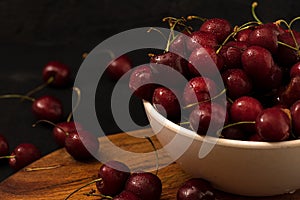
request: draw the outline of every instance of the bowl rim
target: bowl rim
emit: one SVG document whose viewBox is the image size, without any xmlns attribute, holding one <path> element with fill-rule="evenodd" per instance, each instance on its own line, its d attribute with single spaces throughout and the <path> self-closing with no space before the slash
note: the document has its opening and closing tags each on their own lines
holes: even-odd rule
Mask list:
<svg viewBox="0 0 300 200">
<path fill-rule="evenodd" d="M 219 138 L 211 136 L 206 136 L 197 134 L 195 131 L 185 128 L 167 119 L 157 111 L 151 103 L 145 100 L 143 100 L 144 110 L 145 108 L 146 113 L 148 113 L 147 116 L 149 118 L 148 114 L 157 121 L 160 122 L 164 122 L 162 125 L 167 128 L 182 135 L 186 136 L 199 141 L 203 142 L 204 140 L 208 142 L 211 141 L 215 143 L 219 146 L 229 147 L 233 148 L 254 149 L 258 150 L 267 149 L 273 149 L 292 148 L 299 147 L 300 149 L 300 139 L 284 141 L 276 142 L 251 141 L 234 140 L 232 139 Z"/>
</svg>

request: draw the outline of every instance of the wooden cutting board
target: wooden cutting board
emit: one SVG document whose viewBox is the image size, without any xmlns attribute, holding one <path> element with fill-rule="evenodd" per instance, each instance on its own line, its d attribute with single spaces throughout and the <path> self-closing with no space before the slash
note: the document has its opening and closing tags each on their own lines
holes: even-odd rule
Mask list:
<svg viewBox="0 0 300 200">
<path fill-rule="evenodd" d="M 76 161 L 63 149 L 59 149 L 35 162 L 16 173 L 7 179 L 0 183 L 0 200 L 62 200 L 69 194 L 76 189 L 95 179 L 101 163 L 95 160 L 87 162 L 82 162 Z M 176 163 L 172 164 L 158 171 L 158 175 L 162 181 L 163 189 L 161 200 L 175 200 L 177 190 L 182 183 L 190 177 L 188 174 L 184 173 Z M 119 147 L 132 152 L 149 152 L 154 150 L 151 144 L 144 138 L 131 137 L 133 135 L 137 136 L 142 135 L 151 135 L 151 129 L 146 129 L 130 132 L 130 135 L 123 133 L 108 136 L 111 142 Z M 218 200 L 239 200 L 243 199 L 262 200 L 266 199 L 279 200 L 293 200 L 300 199 L 300 192 L 298 191 L 293 194 L 282 195 L 273 197 L 262 197 L 254 198 L 237 196 L 218 191 L 216 193 Z M 74 200 L 88 200 L 101 199 L 98 197 L 92 197 L 84 195 L 97 188 L 94 183 L 78 192 L 69 199 Z M 143 163 L 147 165 L 149 158 L 140 157 L 140 158 L 131 160 L 133 166 Z M 153 137 L 151 137 L 157 149 L 160 148 L 159 142 Z M 155 166 L 149 166 L 149 170 L 154 170 Z M 35 169 L 49 167 L 49 169 L 36 170 Z"/>
</svg>

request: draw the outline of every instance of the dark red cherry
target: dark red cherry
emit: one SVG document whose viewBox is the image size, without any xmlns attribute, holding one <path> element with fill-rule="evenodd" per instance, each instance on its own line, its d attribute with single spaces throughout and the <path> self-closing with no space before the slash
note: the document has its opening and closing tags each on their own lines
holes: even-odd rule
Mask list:
<svg viewBox="0 0 300 200">
<path fill-rule="evenodd" d="M 198 48 L 193 51 L 192 52 L 189 57 L 189 61 L 188 65 L 190 72 L 192 76 L 199 76 L 212 77 L 219 73 L 219 72 L 222 68 L 224 63 L 222 57 L 218 54 L 216 54 L 216 52 L 212 47 L 206 46 L 207 47 L 202 47 Z"/>
<path fill-rule="evenodd" d="M 288 107 L 289 107 L 295 102 L 300 99 L 300 76 L 296 76 L 292 78 L 291 78 L 289 83 L 281 93 L 278 98 L 279 103 L 287 106 Z"/>
<path fill-rule="evenodd" d="M 187 55 L 186 39 L 187 39 L 189 35 L 190 37 L 190 34 L 186 32 L 185 32 L 178 34 L 175 39 L 171 42 L 169 47 L 169 51 L 175 53 L 180 53 L 185 56 Z"/>
<path fill-rule="evenodd" d="M 162 54 L 152 56 L 150 60 L 150 66 L 152 70 L 155 80 L 160 81 L 166 81 L 163 83 L 174 85 L 178 85 L 182 84 L 176 76 L 176 71 L 178 74 L 178 72 L 185 77 L 188 78 L 189 74 L 188 64 L 187 60 L 176 54 L 171 52 L 167 52 Z"/>
<path fill-rule="evenodd" d="M 262 111 L 258 116 L 255 123 L 256 131 L 265 141 L 282 141 L 288 139 L 290 135 L 291 131 L 291 120 L 286 112 L 282 109 L 277 107 L 272 107 L 274 108 L 268 108 Z"/>
<path fill-rule="evenodd" d="M 243 69 L 229 69 L 222 73 L 222 76 L 226 90 L 228 96 L 233 100 L 238 98 L 242 96 L 248 95 L 251 93 L 252 89 L 252 82 Z"/>
<path fill-rule="evenodd" d="M 181 109 L 179 101 L 177 97 L 172 90 L 169 89 L 165 87 L 159 87 L 155 89 L 153 95 L 152 102 L 154 106 L 157 110 L 160 113 L 168 119 L 169 119 L 175 123 L 180 122 L 181 114 Z"/>
<path fill-rule="evenodd" d="M 18 170 L 26 166 L 40 158 L 41 156 L 40 150 L 34 145 L 30 143 L 24 143 L 20 144 L 15 148 L 11 154 L 9 159 L 9 163 L 10 167 L 14 169 L 14 170 Z"/>
<path fill-rule="evenodd" d="M 123 190 L 125 191 L 123 191 L 112 199 L 113 200 L 143 200 L 137 196 L 133 193 L 129 191 Z"/>
<path fill-rule="evenodd" d="M 8 143 L 6 139 L 3 135 L 0 134 L 0 157 L 3 156 L 5 156 L 9 154 L 9 147 Z"/>
<path fill-rule="evenodd" d="M 188 52 L 192 52 L 193 51 L 197 48 L 204 46 L 204 47 L 208 46 L 214 49 L 217 48 L 218 44 L 218 42 L 216 36 L 211 33 L 207 33 L 200 31 L 194 31 L 196 32 L 192 32 L 189 39 L 186 42 Z"/>
<path fill-rule="evenodd" d="M 251 135 L 250 136 L 248 139 L 249 141 L 253 141 L 260 142 L 265 140 L 257 133 L 255 133 Z"/>
<path fill-rule="evenodd" d="M 48 95 L 44 95 L 46 96 L 42 96 L 34 100 L 32 104 L 32 111 L 33 113 L 36 117 L 38 119 L 48 120 L 54 122 L 58 121 L 62 118 L 63 114 L 63 107 L 61 101 L 55 97 Z"/>
<path fill-rule="evenodd" d="M 300 62 L 298 62 L 294 64 L 290 70 L 290 78 L 297 77 L 295 76 L 300 76 Z"/>
<path fill-rule="evenodd" d="M 108 76 L 113 80 L 118 80 L 127 72 L 132 68 L 132 62 L 130 58 L 126 55 L 121 55 L 121 56 L 115 59 L 111 62 L 109 64 L 106 70 L 107 70 Z"/>
<path fill-rule="evenodd" d="M 293 133 L 296 137 L 299 137 L 300 135 L 300 100 L 297 101 L 292 105 L 290 109 L 292 121 Z"/>
<path fill-rule="evenodd" d="M 231 32 L 232 30 L 230 23 L 225 19 L 219 18 L 210 18 L 212 19 L 207 19 L 201 26 L 199 30 L 203 32 L 210 33 L 216 36 L 218 43 L 222 43 L 227 37 Z"/>
<path fill-rule="evenodd" d="M 159 200 L 162 192 L 162 185 L 161 181 L 158 176 L 149 172 L 135 172 L 137 173 L 132 173 L 128 179 L 125 186 L 125 190 L 129 191 L 133 193 L 139 197 L 144 200 Z"/>
<path fill-rule="evenodd" d="M 105 195 L 108 196 L 114 196 L 120 193 L 124 188 L 127 180 L 130 175 L 130 170 L 127 165 L 121 162 L 112 160 L 107 162 L 101 166 L 98 172 L 98 178 L 100 178 L 103 180 L 96 183 L 97 188 L 100 193 Z"/>
<path fill-rule="evenodd" d="M 65 140 L 68 134 L 74 132 L 83 130 L 82 129 L 82 128 L 79 124 L 74 122 L 75 121 L 71 121 L 67 122 L 63 122 L 56 124 L 57 125 L 53 128 L 52 132 L 54 139 L 58 145 L 62 147 L 63 146 L 65 145 Z"/>
<path fill-rule="evenodd" d="M 228 114 L 226 108 L 225 108 L 218 104 L 211 102 L 206 102 L 200 104 L 194 108 L 189 117 L 189 121 L 192 128 L 195 131 L 200 135 L 205 135 L 207 134 L 216 136 L 218 130 L 222 128 L 224 124 L 226 124 L 228 120 Z M 206 132 L 208 132 L 208 128 L 210 128 L 209 133 Z"/>
<path fill-rule="evenodd" d="M 184 89 L 183 96 L 183 102 L 185 106 L 188 106 L 194 104 L 198 102 L 208 101 L 212 98 L 217 95 L 218 91 L 217 87 L 214 81 L 208 78 L 200 77 L 195 77 L 190 80 L 186 85 Z"/>
<path fill-rule="evenodd" d="M 250 45 L 255 45 L 263 47 L 267 49 L 272 53 L 276 53 L 278 46 L 278 42 L 277 35 L 271 28 L 265 27 L 258 27 L 252 31 L 249 35 L 249 37 L 247 41 Z"/>
<path fill-rule="evenodd" d="M 281 44 L 278 45 L 278 50 L 276 56 L 277 59 L 280 64 L 284 66 L 288 66 L 288 67 L 293 65 L 297 62 L 300 61 L 299 50 L 297 51 Z M 296 46 L 295 42 L 290 32 L 286 32 L 277 36 L 279 41 L 284 43 L 293 47 L 297 47 Z M 293 31 L 297 44 L 300 45 L 300 33 L 295 31 Z"/>
<path fill-rule="evenodd" d="M 179 200 L 216 200 L 215 193 L 214 195 L 215 190 L 207 181 L 199 178 L 192 178 L 188 180 L 181 185 L 177 192 L 176 199 Z"/>
<path fill-rule="evenodd" d="M 229 41 L 221 48 L 220 53 L 223 57 L 224 61 L 224 67 L 225 65 L 226 69 L 231 68 L 242 68 L 241 57 L 242 52 L 246 50 L 249 45 L 247 42 L 235 41 Z"/>
<path fill-rule="evenodd" d="M 46 82 L 52 77 L 54 78 L 50 85 L 58 87 L 65 86 L 69 83 L 71 76 L 71 71 L 69 67 L 69 66 L 57 61 L 51 61 L 44 66 L 43 71 L 42 73 L 44 82 Z"/>
<path fill-rule="evenodd" d="M 143 65 L 145 66 L 140 66 L 135 69 L 134 70 L 131 75 L 130 78 L 129 83 L 129 87 L 135 96 L 140 97 L 138 98 L 144 99 L 151 102 L 154 90 L 157 86 L 155 83 L 155 82 L 151 68 L 149 66 Z"/>
<path fill-rule="evenodd" d="M 250 34 L 253 30 L 249 28 L 247 29 L 245 29 L 238 32 L 235 37 L 236 39 L 236 41 L 243 42 L 247 42 Z"/>
<path fill-rule="evenodd" d="M 239 127 L 241 126 L 233 126 L 231 127 L 230 127 L 223 129 L 221 134 L 224 138 L 228 139 L 237 140 L 246 140 L 248 136 L 248 134 L 241 128 Z"/>
<path fill-rule="evenodd" d="M 77 131 L 69 133 L 66 138 L 65 141 L 65 148 L 66 150 L 74 159 L 79 160 L 87 160 L 93 158 L 93 154 L 97 154 L 99 147 L 99 142 L 96 136 L 91 133 L 90 133 L 86 131 L 82 130 L 77 132 Z M 86 146 L 86 144 L 89 148 L 89 151 Z"/>
</svg>

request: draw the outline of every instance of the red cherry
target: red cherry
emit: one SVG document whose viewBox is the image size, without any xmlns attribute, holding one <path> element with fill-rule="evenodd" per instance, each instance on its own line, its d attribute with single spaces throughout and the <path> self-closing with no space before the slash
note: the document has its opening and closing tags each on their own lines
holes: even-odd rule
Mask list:
<svg viewBox="0 0 300 200">
<path fill-rule="evenodd" d="M 296 137 L 299 137 L 300 135 L 300 100 L 297 101 L 292 105 L 290 109 L 292 121 L 293 132 Z"/>
<path fill-rule="evenodd" d="M 112 80 L 118 80 L 127 72 L 132 68 L 132 62 L 130 58 L 126 55 L 123 55 L 115 59 L 111 62 L 109 64 L 106 70 L 109 76 Z"/>
<path fill-rule="evenodd" d="M 32 104 L 32 110 L 33 114 L 38 118 L 36 119 L 43 119 L 48 120 L 54 122 L 58 121 L 62 118 L 63 114 L 63 107 L 61 101 L 53 96 L 45 95 L 46 96 L 42 96 L 34 100 Z"/>
<path fill-rule="evenodd" d="M 276 56 L 278 62 L 284 66 L 288 66 L 289 67 L 293 65 L 300 60 L 299 54 L 299 50 L 297 51 L 286 46 L 279 44 L 278 49 Z M 278 40 L 281 42 L 291 46 L 292 47 L 296 47 L 295 41 L 294 40 L 290 32 L 285 32 L 285 33 L 278 35 Z M 300 32 L 293 31 L 297 44 L 300 45 Z"/>
<path fill-rule="evenodd" d="M 115 196 L 112 200 L 143 200 L 137 196 L 133 193 L 129 191 L 123 190 L 125 191 L 122 191 L 119 195 Z"/>
<path fill-rule="evenodd" d="M 97 188 L 100 193 L 109 196 L 114 196 L 120 193 L 124 188 L 127 180 L 130 175 L 130 170 L 127 165 L 118 161 L 108 161 L 107 163 L 103 164 L 100 168 L 98 172 L 98 178 L 102 178 L 102 181 L 96 183 Z"/>
<path fill-rule="evenodd" d="M 51 61 L 44 66 L 42 74 L 44 82 L 48 82 L 48 80 L 52 77 L 53 77 L 53 81 L 50 84 L 50 85 L 58 87 L 65 86 L 69 83 L 71 76 L 71 71 L 69 67 L 69 66 L 57 61 Z"/>
<path fill-rule="evenodd" d="M 9 157 L 9 163 L 10 167 L 14 169 L 14 170 L 18 170 L 22 168 L 35 161 L 41 157 L 41 154 L 39 150 L 35 145 L 28 143 L 21 143 L 23 144 L 19 144 L 13 151 Z"/>
<path fill-rule="evenodd" d="M 5 156 L 9 154 L 9 147 L 8 143 L 6 139 L 3 135 L 0 134 L 0 157 Z"/>
<path fill-rule="evenodd" d="M 232 30 L 230 23 L 225 19 L 219 18 L 213 18 L 211 19 L 207 19 L 201 26 L 199 30 L 203 32 L 210 33 L 214 35 L 219 43 L 222 43 L 227 37 L 231 32 Z"/>
<path fill-rule="evenodd" d="M 287 113 L 282 109 L 277 107 L 272 107 L 274 108 L 268 108 L 262 111 L 258 116 L 255 123 L 256 131 L 265 141 L 281 141 L 285 140 L 290 137 L 291 129 L 291 124 L 290 119 Z"/>
<path fill-rule="evenodd" d="M 295 76 L 300 76 L 300 62 L 298 62 L 294 64 L 290 70 L 290 78 L 297 77 Z"/>
<path fill-rule="evenodd" d="M 74 132 L 80 131 L 82 130 L 81 126 L 77 123 L 73 122 L 75 121 L 72 121 L 68 122 L 63 122 L 56 124 L 52 131 L 52 132 L 54 139 L 58 145 L 62 147 L 65 146 L 65 140 L 68 134 Z"/>
<path fill-rule="evenodd" d="M 249 28 L 247 29 L 245 29 L 238 32 L 235 37 L 236 39 L 236 41 L 243 42 L 247 42 L 250 34 L 253 30 Z"/>
<path fill-rule="evenodd" d="M 192 32 L 189 39 L 186 42 L 187 46 L 187 50 L 190 52 L 194 51 L 195 49 L 204 46 L 202 47 L 206 47 L 208 46 L 215 49 L 218 45 L 218 42 L 215 36 L 216 35 L 210 34 L 212 33 L 207 33 L 200 31 L 194 31 L 196 32 Z"/>
</svg>

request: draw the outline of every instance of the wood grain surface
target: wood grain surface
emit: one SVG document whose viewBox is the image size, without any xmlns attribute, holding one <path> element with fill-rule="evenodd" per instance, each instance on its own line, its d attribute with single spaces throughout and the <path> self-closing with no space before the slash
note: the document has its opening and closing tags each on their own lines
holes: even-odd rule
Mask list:
<svg viewBox="0 0 300 200">
<path fill-rule="evenodd" d="M 12 175 L 12 176 L 0 183 L 0 200 L 62 200 L 69 194 L 76 189 L 95 179 L 101 163 L 95 160 L 87 162 L 81 162 L 74 160 L 64 149 L 60 149 L 44 157 Z M 158 176 L 162 179 L 163 189 L 161 200 L 175 200 L 177 191 L 181 184 L 191 177 L 183 171 L 175 162 L 158 171 Z M 152 152 L 153 148 L 149 142 L 144 138 L 132 137 L 132 135 L 136 136 L 143 135 L 151 135 L 151 130 L 145 129 L 131 132 L 130 135 L 123 133 L 108 136 L 109 140 L 122 149 L 134 152 Z M 291 194 L 269 197 L 245 197 L 228 194 L 220 191 L 216 191 L 217 200 L 241 200 L 245 199 L 262 200 L 266 199 L 279 200 L 293 200 L 300 199 L 300 191 Z M 70 199 L 90 200 L 99 199 L 101 197 L 92 197 L 84 195 L 96 189 L 95 184 L 92 184 L 73 195 Z M 140 156 L 139 159 L 132 159 L 130 165 L 138 167 L 140 164 L 147 165 L 149 158 Z M 159 142 L 153 137 L 151 137 L 156 147 L 160 148 Z M 154 172 L 155 166 L 149 166 L 148 169 Z M 42 169 L 47 166 L 49 169 Z M 36 169 L 41 168 L 40 171 Z"/>
</svg>

